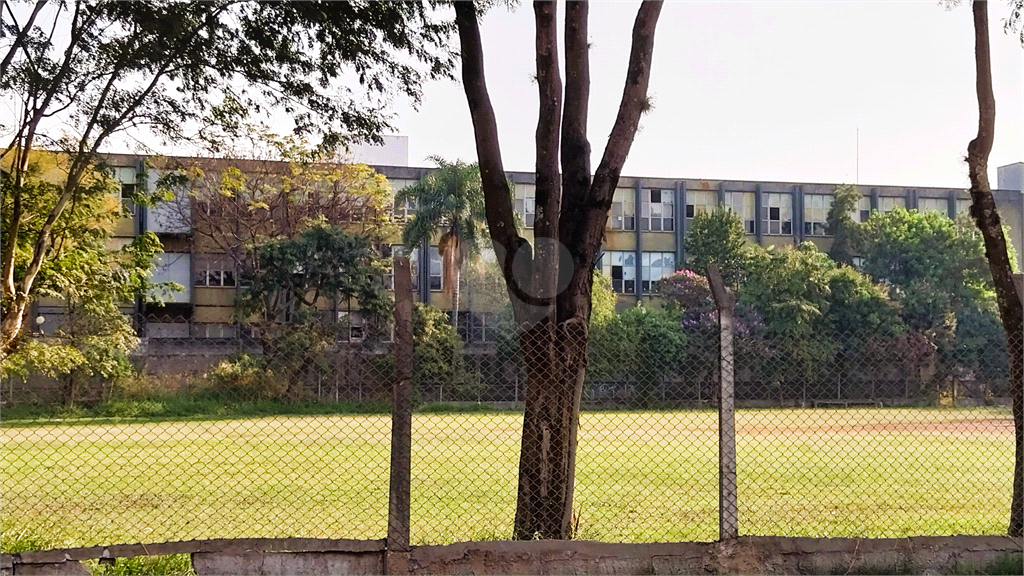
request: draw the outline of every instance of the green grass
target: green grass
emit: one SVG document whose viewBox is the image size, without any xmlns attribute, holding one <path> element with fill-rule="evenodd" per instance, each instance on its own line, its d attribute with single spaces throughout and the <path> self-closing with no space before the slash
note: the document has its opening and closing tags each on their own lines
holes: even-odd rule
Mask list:
<svg viewBox="0 0 1024 576">
<path fill-rule="evenodd" d="M 3 550 L 200 538 L 279 537 L 384 538 L 386 530 L 390 417 L 381 413 L 164 421 L 73 421 L 75 425 L 18 423 L 0 428 L 0 514 L 3 518 Z M 930 534 L 1002 534 L 1008 521 L 1013 445 L 1008 409 L 964 409 L 742 410 L 736 415 L 740 534 L 893 537 Z M 630 542 L 717 539 L 717 413 L 709 411 L 678 412 L 591 412 L 581 415 L 575 501 L 579 538 Z M 511 413 L 418 413 L 413 417 L 412 540 L 417 544 L 509 538 L 514 511 L 521 414 Z M 54 527 L 51 541 L 37 539 Z"/>
</svg>

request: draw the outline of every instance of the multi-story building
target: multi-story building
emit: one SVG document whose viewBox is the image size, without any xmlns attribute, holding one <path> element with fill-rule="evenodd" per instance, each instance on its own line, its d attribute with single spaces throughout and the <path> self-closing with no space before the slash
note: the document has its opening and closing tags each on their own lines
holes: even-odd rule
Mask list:
<svg viewBox="0 0 1024 576">
<path fill-rule="evenodd" d="M 723 204 L 741 216 L 749 241 L 765 246 L 790 246 L 809 240 L 825 251 L 833 240 L 825 233 L 825 221 L 837 184 L 622 177 L 615 192 L 599 266 L 609 277 L 622 305 L 651 296 L 652 283 L 680 268 L 686 259 L 683 240 L 695 215 Z M 239 281 L 235 264 L 221 252 L 204 249 L 202 242 L 194 241 L 194 232 L 178 204 L 131 208 L 131 216 L 119 223 L 114 240 L 115 248 L 145 230 L 158 234 L 166 252 L 159 258 L 153 280 L 178 282 L 185 288 L 172 294 L 164 307 L 147 310 L 142 304 L 124 311 L 150 319 L 139 328 L 147 339 L 176 338 L 226 339 L 239 335 L 232 314 Z M 889 211 L 896 207 L 939 212 L 952 217 L 967 210 L 971 203 L 967 189 L 857 185 L 863 195 L 854 217 L 863 222 L 873 210 Z M 1010 229 L 1010 241 L 1024 248 L 1024 162 L 998 168 L 998 189 L 993 192 L 1003 220 Z M 449 305 L 436 244 L 413 250 L 414 289 L 418 299 L 446 309 Z M 155 186 L 157 170 L 143 170 L 145 157 L 112 154 L 108 159 L 127 192 L 133 186 Z M 515 187 L 514 205 L 525 225 L 524 236 L 532 240 L 535 189 L 533 173 L 515 172 L 507 174 Z M 475 307 L 473 297 L 463 298 L 460 315 L 465 317 L 463 331 L 468 340 L 487 340 L 489 316 Z M 424 177 L 432 169 L 403 166 L 374 165 L 398 190 Z M 60 323 L 60 302 L 43 298 L 36 305 L 44 333 Z M 324 312 L 336 319 L 344 317 L 352 326 L 354 339 L 361 333 L 358 310 L 342 309 L 328 302 Z M 395 206 L 394 218 L 400 222 L 416 213 L 416 205 Z M 391 149 L 385 161 L 402 163 L 403 152 Z M 1018 266 L 1022 265 L 1023 251 L 1018 251 Z"/>
</svg>

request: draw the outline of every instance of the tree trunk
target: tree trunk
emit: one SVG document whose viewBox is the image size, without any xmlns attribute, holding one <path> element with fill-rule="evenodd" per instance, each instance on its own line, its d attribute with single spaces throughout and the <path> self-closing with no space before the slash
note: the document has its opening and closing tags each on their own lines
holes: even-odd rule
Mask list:
<svg viewBox="0 0 1024 576">
<path fill-rule="evenodd" d="M 461 268 L 457 267 L 453 270 L 452 277 L 453 283 L 452 287 L 451 322 L 453 327 L 458 334 L 458 316 L 461 292 L 460 288 L 461 272 Z"/>
<path fill-rule="evenodd" d="M 25 294 L 17 294 L 11 303 L 3 312 L 2 321 L 0 321 L 0 350 L 5 357 L 14 351 L 14 346 L 24 327 L 24 319 L 28 309 L 29 299 Z"/>
<path fill-rule="evenodd" d="M 977 137 L 969 143 L 967 160 L 970 174 L 972 203 L 971 214 L 983 237 L 990 270 L 992 274 L 1001 318 L 1007 337 L 1010 373 L 1010 392 L 1015 434 L 1015 468 L 1012 489 L 1011 510 L 1008 535 L 1020 538 L 1024 533 L 1024 396 L 1022 388 L 1022 376 L 1024 372 L 1024 310 L 1014 282 L 1005 238 L 988 179 L 988 160 L 994 137 L 995 103 L 992 85 L 988 25 L 987 2 L 976 0 L 972 5 L 975 31 L 976 86 L 979 105 L 979 127 Z"/>
<path fill-rule="evenodd" d="M 519 336 L 520 353 L 528 378 L 526 394 L 514 539 L 570 538 L 578 417 L 586 364 L 593 270 L 617 181 L 647 101 L 654 32 L 662 2 L 643 2 L 634 24 L 630 57 L 622 100 L 600 164 L 591 182 L 590 149 L 586 134 L 589 85 L 587 2 L 568 2 L 565 26 L 566 49 L 564 110 L 557 60 L 556 3 L 534 2 L 537 27 L 536 54 L 540 109 L 537 131 L 536 249 L 518 234 L 498 142 L 497 126 L 486 86 L 476 7 L 470 2 L 454 3 L 460 39 L 463 83 L 470 109 L 483 185 L 488 226 L 513 305 Z M 562 172 L 559 178 L 559 152 Z"/>
</svg>

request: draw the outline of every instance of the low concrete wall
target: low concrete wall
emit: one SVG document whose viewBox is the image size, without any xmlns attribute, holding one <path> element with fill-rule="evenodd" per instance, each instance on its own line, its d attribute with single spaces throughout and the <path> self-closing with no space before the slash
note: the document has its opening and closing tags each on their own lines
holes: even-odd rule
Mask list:
<svg viewBox="0 0 1024 576">
<path fill-rule="evenodd" d="M 583 541 L 471 542 L 440 546 L 418 546 L 407 552 L 387 552 L 382 541 L 290 539 L 265 539 L 201 541 L 31 552 L 2 556 L 0 574 L 85 574 L 81 559 L 191 552 L 196 575 L 237 575 L 418 574 L 587 574 L 610 575 L 645 574 L 798 574 L 847 573 L 867 570 L 938 574 L 949 573 L 959 564 L 978 567 L 1011 554 L 1022 554 L 1024 542 L 1001 536 L 953 536 L 892 539 L 828 539 L 772 537 L 743 537 L 727 542 L 699 543 L 618 544 Z"/>
<path fill-rule="evenodd" d="M 619 544 L 577 541 L 483 542 L 417 547 L 407 554 L 387 553 L 388 573 L 431 574 L 822 574 L 840 570 L 844 573 L 866 568 L 903 568 L 919 573 L 949 573 L 959 562 L 982 566 L 991 561 L 1022 550 L 1022 542 L 1005 537 L 954 536 L 950 537 L 920 537 L 900 539 L 826 539 L 770 537 L 743 537 L 732 541 L 709 543 Z"/>
</svg>

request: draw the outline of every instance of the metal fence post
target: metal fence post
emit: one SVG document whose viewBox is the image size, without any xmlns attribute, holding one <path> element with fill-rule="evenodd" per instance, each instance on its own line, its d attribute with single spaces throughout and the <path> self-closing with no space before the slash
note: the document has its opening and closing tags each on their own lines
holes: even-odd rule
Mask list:
<svg viewBox="0 0 1024 576">
<path fill-rule="evenodd" d="M 708 278 L 719 314 L 720 336 L 719 466 L 719 521 L 720 541 L 738 538 L 735 427 L 734 364 L 733 351 L 733 316 L 734 304 L 716 266 L 712 263 L 708 268 Z"/>
<path fill-rule="evenodd" d="M 388 527 L 386 544 L 388 553 L 409 551 L 410 531 L 411 424 L 412 412 L 411 378 L 412 374 L 412 314 L 413 300 L 410 263 L 408 258 L 394 258 L 395 300 L 395 336 L 394 341 L 395 359 L 392 420 Z"/>
</svg>

